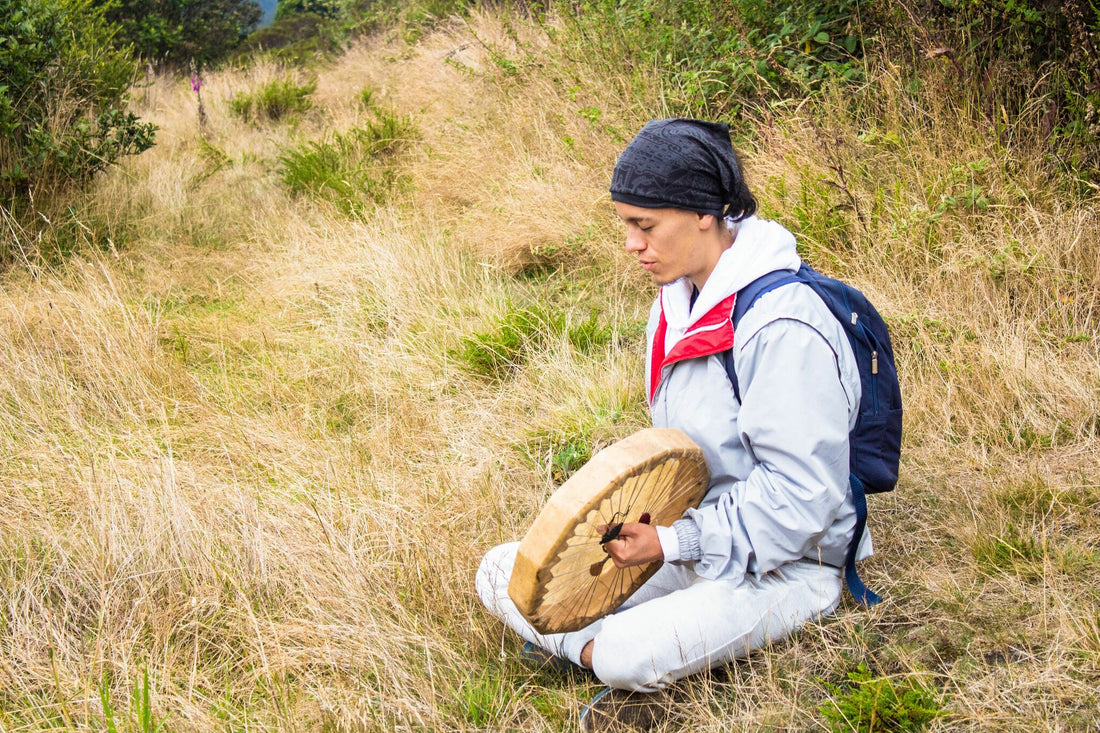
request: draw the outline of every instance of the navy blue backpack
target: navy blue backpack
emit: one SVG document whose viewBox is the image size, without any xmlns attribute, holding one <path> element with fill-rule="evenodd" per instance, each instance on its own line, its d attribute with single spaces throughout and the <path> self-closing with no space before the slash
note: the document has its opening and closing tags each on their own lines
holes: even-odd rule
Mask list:
<svg viewBox="0 0 1100 733">
<path fill-rule="evenodd" d="M 862 293 L 844 282 L 820 274 L 804 263 L 798 272 L 780 271 L 769 273 L 752 282 L 738 293 L 732 318 L 735 331 L 744 313 L 750 309 L 760 295 L 787 284 L 801 282 L 812 288 L 821 298 L 841 324 L 849 340 L 858 366 L 862 393 L 859 415 L 850 435 L 850 483 L 857 513 L 857 521 L 845 561 L 845 577 L 849 590 L 860 603 L 869 606 L 879 602 L 882 598 L 866 587 L 855 569 L 855 556 L 866 525 L 867 508 L 865 495 L 891 491 L 897 483 L 902 431 L 902 409 L 900 387 L 887 326 L 878 312 Z M 739 402 L 740 393 L 731 350 L 724 353 L 725 367 Z"/>
</svg>

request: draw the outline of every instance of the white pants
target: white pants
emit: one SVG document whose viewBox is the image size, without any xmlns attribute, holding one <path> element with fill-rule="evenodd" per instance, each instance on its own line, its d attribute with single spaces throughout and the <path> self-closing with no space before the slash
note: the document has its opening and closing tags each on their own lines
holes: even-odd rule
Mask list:
<svg viewBox="0 0 1100 733">
<path fill-rule="evenodd" d="M 728 661 L 788 635 L 808 622 L 832 612 L 840 600 L 843 570 L 807 560 L 790 563 L 758 579 L 750 575 L 739 582 L 706 580 L 685 566 L 666 564 L 616 612 L 578 631 L 563 634 L 543 635 L 535 631 L 508 597 L 507 588 L 519 543 L 515 541 L 492 548 L 483 559 L 476 575 L 476 589 L 485 606 L 524 639 L 579 665 L 581 649 L 592 639 L 592 668 L 597 677 L 611 687 L 647 692 L 656 691 L 681 678 Z"/>
</svg>

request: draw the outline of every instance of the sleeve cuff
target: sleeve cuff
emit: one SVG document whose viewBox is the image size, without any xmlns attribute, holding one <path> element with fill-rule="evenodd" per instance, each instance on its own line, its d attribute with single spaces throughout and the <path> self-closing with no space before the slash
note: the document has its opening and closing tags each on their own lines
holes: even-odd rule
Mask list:
<svg viewBox="0 0 1100 733">
<path fill-rule="evenodd" d="M 679 554 L 680 550 L 678 536 L 676 530 L 672 527 L 656 526 L 658 537 L 664 557 L 664 562 L 675 562 L 680 559 Z"/>
<path fill-rule="evenodd" d="M 689 561 L 699 560 L 702 556 L 699 527 L 688 518 L 675 521 L 671 527 L 658 526 L 657 531 L 662 550 L 666 562 Z"/>
<path fill-rule="evenodd" d="M 679 561 L 696 561 L 702 558 L 701 533 L 697 524 L 689 518 L 675 521 L 672 526 L 677 535 L 679 545 L 678 549 Z"/>
</svg>

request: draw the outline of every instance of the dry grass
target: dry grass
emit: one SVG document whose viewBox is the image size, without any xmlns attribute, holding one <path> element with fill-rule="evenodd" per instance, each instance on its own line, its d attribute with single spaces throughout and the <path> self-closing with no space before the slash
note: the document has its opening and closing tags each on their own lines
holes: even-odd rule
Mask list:
<svg viewBox="0 0 1100 733">
<path fill-rule="evenodd" d="M 208 122 L 200 132 L 194 94 L 185 82 L 161 78 L 143 92 L 144 115 L 161 126 L 157 147 L 104 177 L 69 233 L 77 253 L 50 267 L 27 262 L 0 279 L 0 727 L 11 730 L 63 727 L 144 729 L 141 696 L 146 672 L 152 716 L 171 729 L 563 729 L 595 686 L 591 680 L 526 668 L 516 657 L 517 642 L 482 612 L 472 590 L 472 574 L 484 549 L 522 533 L 550 489 L 554 453 L 566 438 L 601 445 L 644 425 L 640 330 L 652 291 L 623 254 L 604 188 L 622 137 L 662 110 L 633 98 L 638 86 L 572 59 L 526 21 L 477 16 L 427 36 L 415 48 L 386 37 L 365 42 L 317 73 L 313 109 L 287 122 L 246 124 L 228 114 L 231 95 L 295 73 L 271 65 L 210 74 L 202 87 Z M 851 95 L 837 90 L 796 111 L 761 113 L 746 157 L 765 210 L 800 232 L 811 261 L 864 287 L 892 322 L 907 400 L 907 450 L 897 494 L 872 500 L 877 554 L 864 573 L 889 600 L 871 612 L 852 608 L 771 651 L 683 688 L 686 727 L 705 730 L 816 729 L 826 726 L 817 707 L 861 660 L 882 676 L 917 676 L 942 692 L 942 729 L 1088 729 L 1100 679 L 1100 484 L 1098 476 L 1100 223 L 1097 204 L 1060 191 L 1024 151 L 966 123 L 962 112 L 905 94 Z M 416 135 L 390 163 L 406 183 L 364 217 L 346 217 L 325 202 L 291 196 L 280 182 L 279 159 L 289 147 L 366 124 L 375 107 L 411 117 Z M 616 337 L 589 354 L 553 338 L 530 353 L 515 374 L 498 380 L 474 375 L 460 357 L 464 337 L 488 331 L 509 308 L 529 305 L 564 311 L 573 324 L 595 311 Z M 887 67 L 875 79 L 882 91 L 903 87 Z M 976 189 L 988 207 L 958 203 Z M 5 222 L 5 236 L 27 236 Z"/>
</svg>

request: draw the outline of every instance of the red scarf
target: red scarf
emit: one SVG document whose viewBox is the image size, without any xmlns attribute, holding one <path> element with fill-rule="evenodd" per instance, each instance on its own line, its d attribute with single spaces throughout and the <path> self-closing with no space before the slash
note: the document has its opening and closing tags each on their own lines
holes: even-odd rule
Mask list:
<svg viewBox="0 0 1100 733">
<path fill-rule="evenodd" d="M 719 302 L 689 328 L 669 352 L 665 355 L 665 342 L 668 325 L 665 317 L 662 298 L 658 324 L 652 340 L 651 355 L 651 371 L 649 377 L 649 399 L 652 403 L 666 366 L 688 359 L 703 357 L 722 352 L 732 348 L 734 335 L 732 317 L 736 293 Z"/>
</svg>

